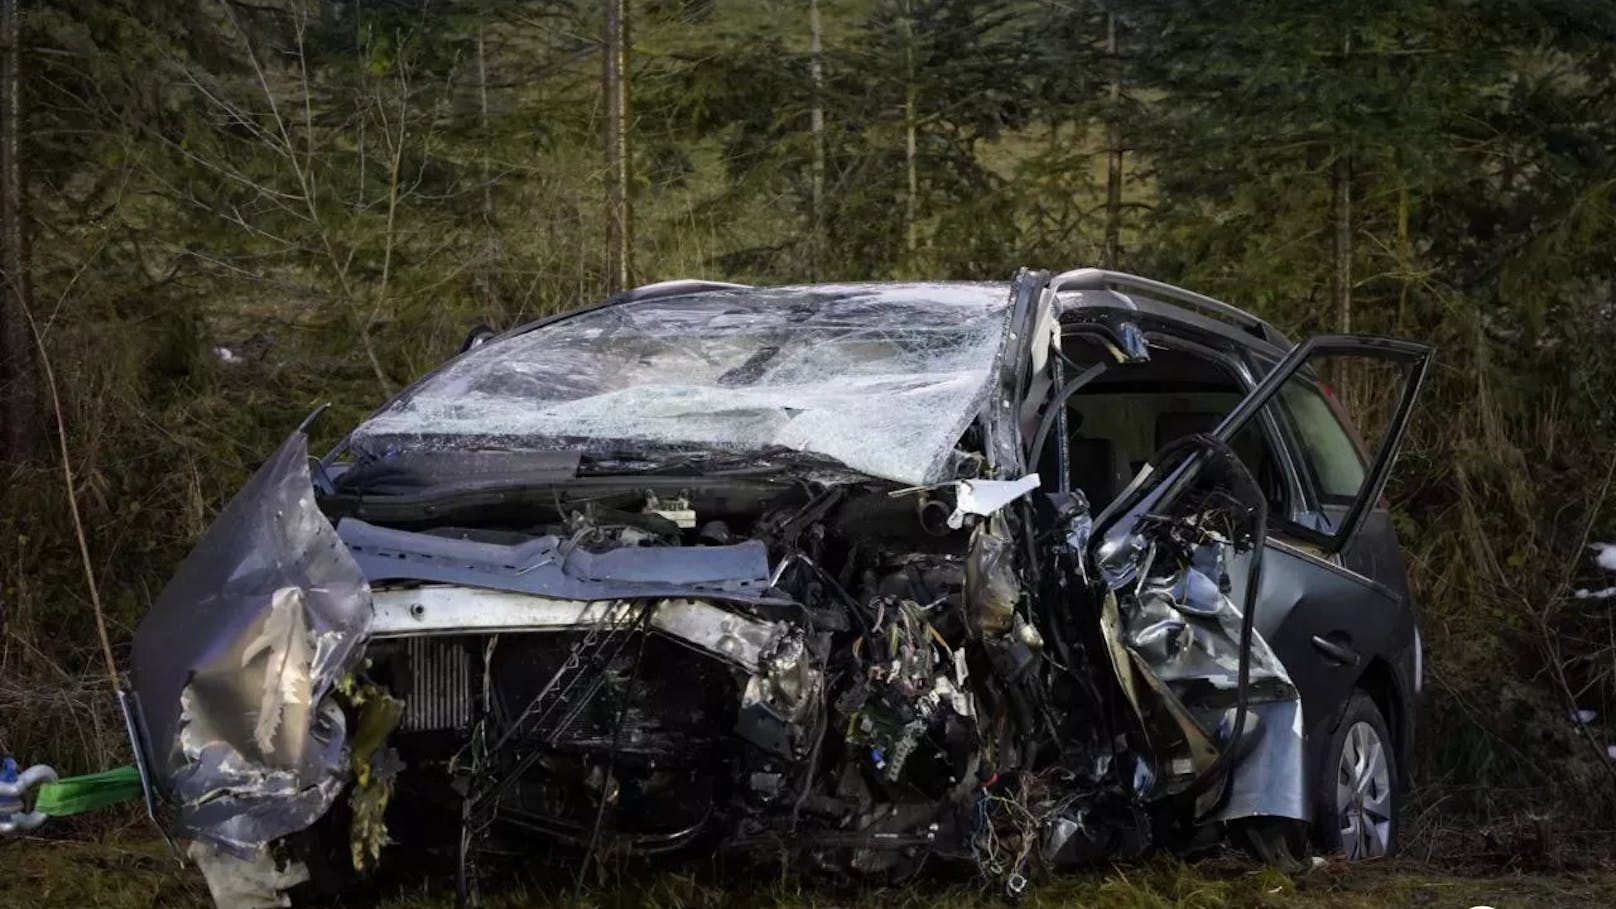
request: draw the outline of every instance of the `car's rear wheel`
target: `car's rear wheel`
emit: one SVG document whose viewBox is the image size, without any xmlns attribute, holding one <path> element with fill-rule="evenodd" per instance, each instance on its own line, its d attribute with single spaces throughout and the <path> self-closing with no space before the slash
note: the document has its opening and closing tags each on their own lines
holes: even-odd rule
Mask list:
<svg viewBox="0 0 1616 909">
<path fill-rule="evenodd" d="M 1316 835 L 1326 851 L 1341 853 L 1352 862 L 1391 855 L 1397 848 L 1399 791 L 1397 757 L 1385 718 L 1372 699 L 1360 690 L 1352 695 L 1334 732 L 1326 758 L 1321 767 L 1316 798 Z"/>
</svg>

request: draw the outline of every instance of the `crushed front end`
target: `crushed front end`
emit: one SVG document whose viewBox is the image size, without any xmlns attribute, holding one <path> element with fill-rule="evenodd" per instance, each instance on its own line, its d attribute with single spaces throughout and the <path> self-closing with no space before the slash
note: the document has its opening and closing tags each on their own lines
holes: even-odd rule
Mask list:
<svg viewBox="0 0 1616 909">
<path fill-rule="evenodd" d="M 577 455 L 524 458 L 521 478 L 477 450 L 437 452 L 430 473 L 458 478 L 442 493 L 357 470 L 333 480 L 295 434 L 223 513 L 136 633 L 134 675 L 151 767 L 221 907 L 271 906 L 330 867 L 370 870 L 394 848 L 436 853 L 455 868 L 463 901 L 475 902 L 478 863 L 498 852 L 659 855 L 697 846 L 793 857 L 806 865 L 883 877 L 912 873 L 930 856 L 966 861 L 1017 894 L 1034 872 L 1190 842 L 1245 817 L 1305 818 L 1299 702 L 1283 668 L 1245 621 L 1262 531 L 1262 499 L 1235 471 L 1200 470 L 1201 492 L 1165 503 L 1141 489 L 1101 526 L 1081 494 L 1040 483 L 1011 400 L 1065 383 L 1059 361 L 1034 344 L 1058 344 L 1050 304 L 1029 281 L 1003 310 L 983 309 L 998 327 L 961 355 L 1009 365 L 983 374 L 939 432 L 947 448 L 915 477 L 849 469 L 858 426 L 840 426 L 841 462 L 778 455 L 742 469 L 583 470 Z"/>
</svg>

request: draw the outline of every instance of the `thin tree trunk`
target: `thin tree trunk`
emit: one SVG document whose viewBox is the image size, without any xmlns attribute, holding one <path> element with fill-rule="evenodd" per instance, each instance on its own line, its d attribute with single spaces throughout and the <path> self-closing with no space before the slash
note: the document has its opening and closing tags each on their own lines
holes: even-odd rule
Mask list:
<svg viewBox="0 0 1616 909">
<path fill-rule="evenodd" d="M 476 278 L 485 311 L 491 319 L 497 319 L 499 310 L 495 296 L 495 264 L 498 260 L 499 237 L 494 225 L 494 198 L 492 188 L 492 172 L 489 150 L 491 143 L 489 128 L 488 77 L 484 30 L 479 25 L 476 41 L 476 61 L 478 82 L 480 162 L 481 180 L 483 192 L 482 213 L 485 234 L 481 259 Z"/>
<path fill-rule="evenodd" d="M 603 88 L 606 98 L 606 276 L 608 293 L 617 292 L 630 286 L 630 221 L 629 204 L 630 158 L 627 71 L 628 26 L 625 0 L 606 0 L 604 39 Z"/>
<path fill-rule="evenodd" d="M 483 187 L 483 213 L 485 224 L 492 225 L 493 209 L 493 202 L 490 161 L 488 149 L 490 144 L 489 123 L 488 85 L 484 34 L 483 28 L 478 27 L 476 48 L 479 98 L 479 141 L 482 149 L 481 160 L 481 176 Z"/>
<path fill-rule="evenodd" d="M 905 96 L 904 117 L 907 188 L 905 200 L 905 231 L 906 271 L 915 269 L 918 244 L 917 108 L 918 104 L 918 87 L 916 81 L 916 39 L 913 17 L 912 0 L 905 0 L 903 21 L 905 32 Z"/>
<path fill-rule="evenodd" d="M 812 86 L 812 102 L 810 114 L 810 124 L 812 137 L 811 200 L 810 280 L 819 281 L 824 252 L 824 189 L 826 166 L 826 151 L 824 134 L 822 36 L 818 0 L 809 0 L 810 58 L 810 70 Z"/>
<path fill-rule="evenodd" d="M 1332 295 L 1336 312 L 1337 330 L 1343 334 L 1352 332 L 1354 323 L 1352 292 L 1352 259 L 1353 255 L 1351 179 L 1351 155 L 1344 149 L 1338 149 L 1331 171 L 1333 224 L 1333 267 Z"/>
<path fill-rule="evenodd" d="M 358 156 L 357 200 L 354 207 L 355 212 L 362 212 L 365 208 L 367 168 L 366 125 L 369 114 L 363 93 L 356 93 L 354 97 L 356 112 L 357 133 L 356 148 Z M 356 62 L 356 70 L 364 73 L 369 65 L 366 40 L 363 25 L 362 3 L 356 0 L 354 9 Z"/>
<path fill-rule="evenodd" d="M 1397 254 L 1400 283 L 1399 298 L 1395 328 L 1397 334 L 1401 335 L 1404 330 L 1411 287 L 1414 281 L 1409 227 L 1411 203 L 1407 177 L 1400 176 L 1397 207 Z"/>
<path fill-rule="evenodd" d="M 1120 261 L 1120 241 L 1122 194 L 1123 156 L 1120 123 L 1121 82 L 1118 55 L 1117 21 L 1115 13 L 1107 12 L 1107 52 L 1110 71 L 1109 106 L 1107 116 L 1107 191 L 1105 247 L 1105 266 L 1111 268 L 1117 267 Z"/>
<path fill-rule="evenodd" d="M 0 437 L 0 459 L 14 464 L 27 458 L 33 450 L 36 391 L 25 315 L 31 301 L 23 207 L 20 150 L 19 33 L 16 0 L 0 0 Z"/>
<path fill-rule="evenodd" d="M 1331 188 L 1333 223 L 1333 256 L 1334 262 L 1332 286 L 1338 331 L 1343 334 L 1351 333 L 1354 325 L 1352 290 L 1352 262 L 1353 252 L 1351 184 L 1352 176 L 1352 161 L 1350 147 L 1343 141 L 1336 148 L 1331 170 Z M 1342 41 L 1342 60 L 1344 65 L 1351 52 L 1352 36 L 1349 29 Z M 1342 386 L 1347 385 L 1343 376 Z"/>
</svg>

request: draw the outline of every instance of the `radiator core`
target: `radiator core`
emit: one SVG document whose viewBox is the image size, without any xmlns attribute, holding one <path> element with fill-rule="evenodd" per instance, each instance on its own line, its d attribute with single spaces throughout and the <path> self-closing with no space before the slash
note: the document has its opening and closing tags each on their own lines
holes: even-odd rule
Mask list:
<svg viewBox="0 0 1616 909">
<path fill-rule="evenodd" d="M 413 732 L 467 729 L 470 724 L 472 713 L 471 655 L 461 640 L 427 637 L 405 639 L 406 653 L 410 668 L 410 682 L 401 725 L 403 730 Z"/>
</svg>

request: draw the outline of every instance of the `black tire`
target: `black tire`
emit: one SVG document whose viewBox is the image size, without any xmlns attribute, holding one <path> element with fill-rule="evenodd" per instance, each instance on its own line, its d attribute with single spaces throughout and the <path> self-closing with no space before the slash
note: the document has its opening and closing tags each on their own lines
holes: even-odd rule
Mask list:
<svg viewBox="0 0 1616 909">
<path fill-rule="evenodd" d="M 1361 689 L 1352 694 L 1331 737 L 1314 786 L 1315 815 L 1314 834 L 1318 845 L 1328 854 L 1344 855 L 1350 860 L 1372 859 L 1397 853 L 1401 792 L 1398 757 L 1386 720 L 1373 700 Z"/>
</svg>

